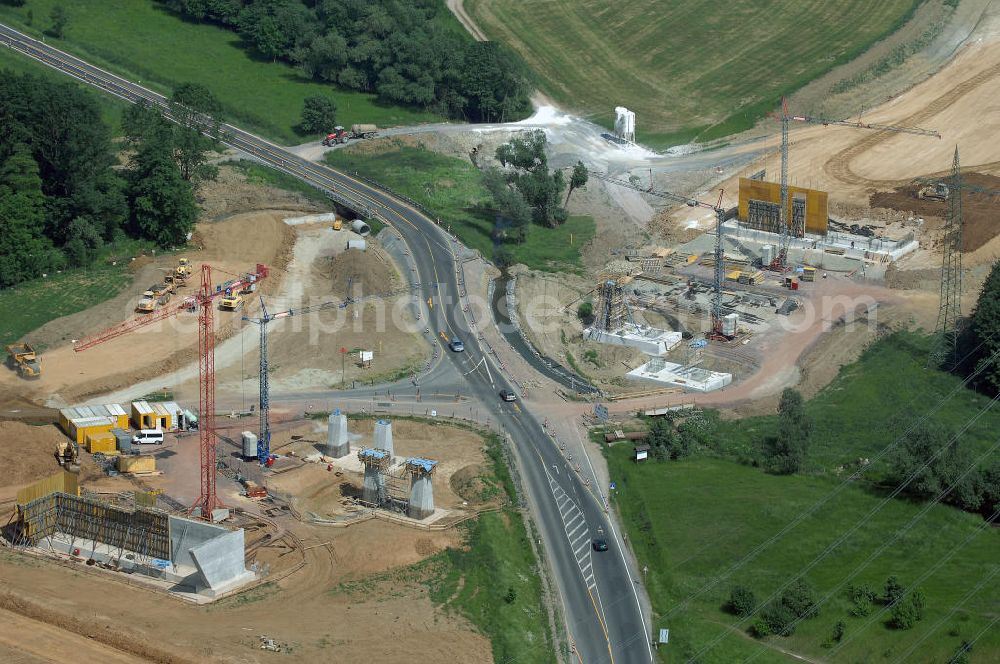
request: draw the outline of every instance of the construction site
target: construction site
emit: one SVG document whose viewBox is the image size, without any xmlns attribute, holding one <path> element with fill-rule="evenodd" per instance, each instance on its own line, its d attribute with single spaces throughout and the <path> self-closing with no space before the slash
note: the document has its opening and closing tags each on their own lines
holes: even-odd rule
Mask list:
<svg viewBox="0 0 1000 664">
<path fill-rule="evenodd" d="M 334 406 L 330 414 L 270 405 L 270 395 L 384 382 L 424 372 L 435 354 L 419 330 L 402 246 L 389 230 L 375 237 L 368 225 L 343 213 L 289 208 L 234 214 L 199 226 L 190 249 L 181 255 L 140 258 L 134 289 L 95 309 L 50 324 L 7 350 L 8 368 L 0 378 L 6 415 L 22 421 L 0 422 L 4 452 L 14 460 L 0 487 L 0 505 L 4 506 L 2 568 L 20 573 L 16 557 L 88 572 L 70 583 L 83 595 L 98 597 L 148 595 L 147 616 L 174 614 L 173 601 L 194 606 L 218 603 L 232 596 L 269 596 L 277 583 L 292 589 L 297 602 L 323 601 L 323 616 L 331 610 L 322 588 L 417 562 L 461 541 L 455 526 L 499 505 L 486 461 L 484 432 L 435 420 L 348 418 Z M 303 629 L 268 620 L 259 633 L 234 635 L 251 651 L 296 649 L 308 653 L 319 645 L 302 643 Z M 490 645 L 456 618 L 438 617 L 433 632 L 443 637 L 441 648 L 481 657 Z M 362 614 L 384 604 L 383 592 L 370 599 L 339 604 L 345 624 L 355 624 L 359 649 L 390 623 Z M 0 598 L 0 611 L 38 629 L 71 630 L 36 603 L 27 608 L 7 594 Z M 408 588 L 389 621 L 433 611 L 424 590 Z M 139 660 L 175 661 L 151 644 L 124 646 Z M 81 651 L 98 657 L 106 649 L 91 641 Z M 106 652 L 124 650 L 116 636 Z"/>
<path fill-rule="evenodd" d="M 203 217 L 183 250 L 131 257 L 131 286 L 97 307 L 54 320 L 6 347 L 6 368 L 0 375 L 0 447 L 10 461 L 0 483 L 0 586 L 0 612 L 15 629 L 40 633 L 46 657 L 131 655 L 119 661 L 195 662 L 171 655 L 173 646 L 196 644 L 202 658 L 259 661 L 261 652 L 293 652 L 300 661 L 316 661 L 335 643 L 341 656 L 404 663 L 419 649 L 422 661 L 494 661 L 489 639 L 462 617 L 439 609 L 422 582 L 391 576 L 397 570 L 467 544 L 459 525 L 507 505 L 489 453 L 500 405 L 422 382 L 449 349 L 462 353 L 427 319 L 437 300 L 420 292 L 412 255 L 399 231 L 358 210 L 304 203 L 268 191 L 263 199 L 230 201 Z M 576 425 L 573 400 L 620 402 L 621 410 L 693 403 L 770 413 L 785 386 L 813 395 L 880 334 L 904 326 L 938 333 L 935 357 L 944 367 L 955 360 L 955 333 L 999 251 L 1000 167 L 979 128 L 955 135 L 951 113 L 976 114 L 996 73 L 965 52 L 930 79 L 853 121 L 794 114 L 787 99 L 777 102 L 764 136 L 704 150 L 687 145 L 658 155 L 635 142 L 642 117 L 620 105 L 611 131 L 546 106 L 521 123 L 412 129 L 422 147 L 450 156 L 485 154 L 526 129 L 544 129 L 555 169 L 586 162 L 592 179 L 567 207 L 596 219 L 595 237 L 581 248 L 580 270 L 559 272 L 496 266 L 479 252 L 449 245 L 457 275 L 466 301 L 501 302 L 503 311 L 482 314 L 471 329 L 518 390 L 515 397 L 549 416 Z M 516 333 L 533 353 L 573 374 L 569 389 L 546 379 L 508 339 Z M 123 635 L 117 626 L 128 617 L 145 636 L 178 633 L 160 645 Z M 295 153 L 316 160 L 345 141 L 305 145 Z M 450 407 L 440 412 L 422 402 L 431 395 Z M 416 143 L 403 127 L 392 140 Z M 359 397 L 339 393 L 366 387 L 372 392 Z M 408 391 L 404 406 L 388 388 Z M 63 638 L 96 630 L 102 637 Z"/>
<path fill-rule="evenodd" d="M 703 403 L 734 398 L 696 396 L 717 390 L 764 397 L 780 384 L 793 385 L 804 375 L 788 360 L 808 356 L 807 365 L 825 375 L 852 355 L 829 334 L 846 325 L 852 328 L 856 352 L 877 335 L 910 321 L 951 338 L 963 297 L 967 308 L 997 251 L 997 228 L 985 226 L 985 215 L 995 214 L 998 179 L 963 168 L 958 146 L 942 152 L 943 133 L 936 128 L 861 120 L 838 121 L 792 114 L 786 101 L 774 115 L 777 131 L 770 150 L 755 155 L 743 147 L 729 151 L 739 167 L 684 171 L 669 161 L 636 153 L 615 133 L 602 160 L 606 171 L 590 173 L 598 180 L 582 206 L 609 206 L 641 229 L 634 239 L 602 237 L 601 227 L 588 252 L 593 278 L 516 270 L 517 295 L 508 302 L 524 336 L 541 354 L 573 367 L 579 376 L 619 399 L 690 394 Z M 827 188 L 804 187 L 799 183 L 816 181 L 814 165 L 823 155 L 812 144 L 829 138 L 864 147 L 899 141 L 933 147 L 936 162 L 903 181 L 881 183 L 827 181 Z M 561 151 L 560 128 L 545 129 Z M 697 154 L 675 160 L 712 163 Z M 639 219 L 652 217 L 644 230 Z M 683 194 L 665 189 L 681 185 Z"/>
</svg>

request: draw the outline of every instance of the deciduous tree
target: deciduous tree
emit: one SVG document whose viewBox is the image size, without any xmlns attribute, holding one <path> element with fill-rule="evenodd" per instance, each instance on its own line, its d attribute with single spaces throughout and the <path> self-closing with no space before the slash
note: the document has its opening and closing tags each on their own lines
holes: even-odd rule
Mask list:
<svg viewBox="0 0 1000 664">
<path fill-rule="evenodd" d="M 308 97 L 304 99 L 299 128 L 302 133 L 330 132 L 336 124 L 336 102 L 329 96 L 318 95 Z"/>
<path fill-rule="evenodd" d="M 567 206 L 571 195 L 575 189 L 583 187 L 587 184 L 589 177 L 589 172 L 586 166 L 582 161 L 578 161 L 576 165 L 572 168 L 572 173 L 570 177 L 566 200 L 563 206 Z"/>
</svg>

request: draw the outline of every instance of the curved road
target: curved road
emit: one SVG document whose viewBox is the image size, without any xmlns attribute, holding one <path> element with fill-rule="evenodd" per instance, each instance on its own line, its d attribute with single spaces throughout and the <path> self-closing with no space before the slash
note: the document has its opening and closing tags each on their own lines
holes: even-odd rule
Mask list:
<svg viewBox="0 0 1000 664">
<path fill-rule="evenodd" d="M 582 483 L 534 417 L 516 404 L 498 404 L 497 391 L 513 387 L 488 363 L 475 336 L 468 334 L 469 324 L 459 303 L 459 292 L 451 238 L 415 208 L 373 186 L 301 158 L 283 148 L 233 126 L 223 125 L 223 142 L 327 192 L 333 198 L 348 207 L 380 218 L 402 235 L 416 263 L 415 287 L 432 306 L 423 310 L 443 352 L 445 336 L 466 338 L 466 354 L 444 354 L 464 374 L 470 364 L 478 367 L 465 375 L 469 391 L 485 404 L 497 404 L 498 423 L 510 434 L 524 486 L 562 602 L 564 616 L 579 663 L 651 663 L 650 631 L 642 611 L 637 591 L 638 581 L 628 563 L 620 540 L 602 505 Z M 70 76 L 130 102 L 144 101 L 166 109 L 167 98 L 0 24 L 0 43 Z M 596 554 L 591 548 L 591 539 L 601 531 L 610 537 L 611 551 Z"/>
</svg>

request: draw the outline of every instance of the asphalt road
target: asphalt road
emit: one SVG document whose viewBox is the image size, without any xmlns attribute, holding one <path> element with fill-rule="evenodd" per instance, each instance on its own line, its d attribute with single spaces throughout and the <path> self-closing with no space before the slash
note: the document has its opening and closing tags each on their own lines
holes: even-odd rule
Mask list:
<svg viewBox="0 0 1000 664">
<path fill-rule="evenodd" d="M 512 437 L 519 472 L 563 603 L 563 614 L 579 661 L 585 664 L 608 662 L 626 664 L 652 661 L 649 626 L 645 624 L 637 590 L 638 578 L 629 565 L 620 539 L 603 507 L 583 483 L 536 420 L 518 404 L 501 404 L 496 393 L 513 387 L 486 359 L 458 301 L 459 288 L 450 238 L 434 222 L 407 203 L 347 175 L 302 159 L 285 149 L 231 125 L 223 125 L 224 143 L 324 190 L 344 205 L 384 220 L 404 238 L 415 262 L 414 287 L 419 289 L 423 313 L 442 350 L 442 362 L 451 362 L 465 377 L 469 393 L 485 404 L 496 404 L 498 424 Z M 130 102 L 144 101 L 166 108 L 166 98 L 0 24 L 0 43 L 70 76 Z M 445 338 L 460 336 L 466 343 L 466 353 L 451 353 L 445 350 Z M 609 539 L 610 551 L 598 553 L 591 549 L 591 539 L 601 533 Z"/>
</svg>

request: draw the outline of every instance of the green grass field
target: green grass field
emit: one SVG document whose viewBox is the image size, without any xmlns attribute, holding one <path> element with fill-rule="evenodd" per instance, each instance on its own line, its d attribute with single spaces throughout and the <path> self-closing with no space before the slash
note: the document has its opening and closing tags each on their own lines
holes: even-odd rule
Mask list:
<svg viewBox="0 0 1000 664">
<path fill-rule="evenodd" d="M 25 335 L 29 335 L 27 341 L 31 341 L 29 333 L 51 320 L 87 309 L 115 296 L 132 281 L 126 262 L 122 262 L 116 267 L 99 263 L 93 267 L 69 270 L 40 279 L 33 280 L 8 289 L 0 289 L 0 345 L 10 343 Z"/>
<path fill-rule="evenodd" d="M 962 387 L 938 409 L 929 412 L 961 383 L 960 379 L 948 373 L 924 368 L 930 342 L 929 337 L 910 333 L 897 333 L 878 342 L 868 349 L 858 361 L 842 368 L 839 376 L 805 405 L 814 422 L 813 440 L 809 452 L 809 465 L 812 470 L 823 472 L 874 454 L 895 440 L 909 424 L 927 412 L 929 419 L 956 431 L 987 405 L 990 399 L 972 390 Z M 712 438 L 719 442 L 719 452 L 747 459 L 754 443 L 776 430 L 776 415 L 717 422 Z M 974 423 L 962 437 L 974 453 L 982 454 L 995 443 L 1000 429 L 1000 406 L 996 406 Z"/>
<path fill-rule="evenodd" d="M 225 166 L 229 166 L 243 174 L 250 184 L 263 185 L 301 194 L 312 201 L 333 207 L 331 200 L 319 190 L 306 184 L 302 181 L 281 171 L 252 160 L 242 159 L 232 162 L 226 162 Z"/>
<path fill-rule="evenodd" d="M 638 140 L 658 148 L 692 140 L 708 140 L 741 131 L 778 106 L 780 98 L 854 57 L 896 29 L 910 17 L 922 0 L 845 0 L 837 3 L 820 0 L 736 0 L 725 2 L 639 0 L 626 4 L 601 0 L 554 0 L 528 3 L 521 0 L 465 0 L 466 10 L 491 39 L 504 42 L 520 53 L 537 75 L 539 87 L 561 105 L 610 127 L 615 106 L 623 105 L 637 112 Z"/>
<path fill-rule="evenodd" d="M 630 461 L 631 447 L 619 444 L 608 452 L 610 474 L 618 488 L 614 497 L 640 566 L 647 566 L 646 585 L 654 607 L 653 626 L 670 628 L 670 644 L 660 650 L 662 662 L 686 661 L 723 633 L 727 634 L 716 647 L 696 658 L 701 664 L 740 662 L 764 649 L 755 662 L 800 662 L 769 647 L 776 646 L 824 662 L 831 651 L 825 646 L 837 621 L 845 621 L 847 645 L 834 657 L 837 662 L 895 662 L 917 638 L 929 636 L 905 661 L 909 663 L 945 663 L 964 639 L 970 640 L 998 614 L 997 584 L 987 584 L 931 634 L 931 629 L 987 574 L 999 564 L 1000 534 L 993 528 L 977 534 L 958 554 L 919 585 L 926 597 L 925 618 L 909 631 L 893 631 L 884 624 L 887 616 L 863 627 L 869 618 L 853 617 L 845 591 L 839 591 L 821 607 L 819 617 L 801 622 L 792 638 L 770 637 L 758 642 L 734 626 L 738 619 L 721 609 L 733 583 L 750 587 L 760 603 L 820 554 L 841 534 L 867 515 L 879 500 L 861 489 L 849 488 L 735 572 L 673 614 L 668 612 L 726 571 L 835 487 L 835 479 L 799 476 L 778 477 L 726 460 L 696 457 L 678 462 L 636 464 Z M 907 587 L 983 524 L 981 517 L 938 505 L 901 536 L 900 540 L 859 571 L 852 583 L 868 583 L 880 593 L 886 578 L 893 573 Z M 809 571 L 805 577 L 821 598 L 848 577 L 882 544 L 906 526 L 921 506 L 893 500 L 861 529 Z M 1000 630 L 993 629 L 976 643 L 971 662 L 991 662 L 1000 659 Z"/>
<path fill-rule="evenodd" d="M 178 83 L 193 82 L 204 84 L 222 101 L 228 119 L 279 142 L 294 144 L 313 138 L 298 135 L 292 128 L 299 122 L 303 98 L 317 94 L 330 94 L 338 104 L 338 121 L 346 125 L 356 122 L 371 122 L 383 127 L 442 120 L 433 114 L 375 103 L 373 95 L 345 91 L 306 79 L 289 65 L 258 59 L 240 45 L 240 37 L 235 33 L 213 25 L 185 22 L 148 0 L 78 0 L 71 2 L 56 0 L 32 0 L 23 7 L 16 8 L 0 3 L 0 20 L 37 37 L 50 26 L 49 14 L 53 6 L 62 5 L 69 13 L 64 39 L 44 38 L 47 42 L 168 95 Z M 34 12 L 33 26 L 25 24 L 28 10 Z"/>
<path fill-rule="evenodd" d="M 494 221 L 488 207 L 492 202 L 489 194 L 481 184 L 479 171 L 467 161 L 438 154 L 424 148 L 399 145 L 392 149 L 369 155 L 363 150 L 341 149 L 327 153 L 326 162 L 335 168 L 358 173 L 410 198 L 430 210 L 468 246 L 479 251 L 487 258 L 494 256 L 494 243 L 491 237 Z M 514 261 L 535 269 L 552 271 L 581 268 L 580 250 L 594 235 L 596 225 L 590 216 L 574 216 L 559 228 L 551 229 L 532 224 L 526 241 L 522 244 L 507 243 L 502 245 L 513 254 Z"/>
</svg>

